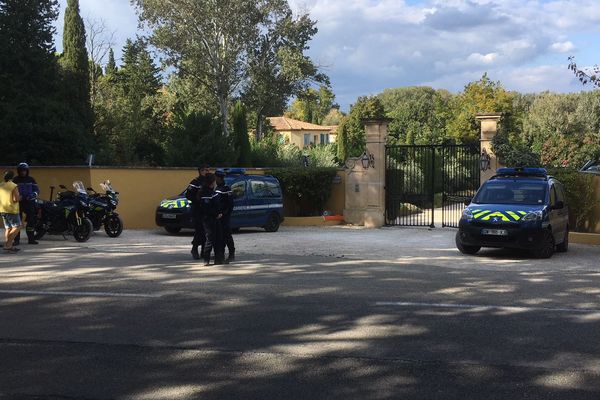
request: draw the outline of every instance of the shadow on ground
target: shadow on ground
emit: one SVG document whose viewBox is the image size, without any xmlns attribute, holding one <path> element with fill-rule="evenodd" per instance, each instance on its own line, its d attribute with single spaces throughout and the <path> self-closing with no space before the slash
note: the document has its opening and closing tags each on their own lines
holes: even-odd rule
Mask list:
<svg viewBox="0 0 600 400">
<path fill-rule="evenodd" d="M 52 254 L 36 253 L 20 265 L 2 265 L 1 290 L 79 291 L 161 295 L 157 298 L 78 297 L 0 294 L 0 398 L 41 395 L 62 398 L 118 399 L 185 398 L 220 399 L 463 399 L 468 398 L 597 399 L 600 393 L 600 342 L 600 271 L 572 271 L 550 270 L 504 271 L 500 263 L 495 270 L 448 268 L 425 264 L 413 265 L 410 259 L 387 262 L 308 256 L 247 254 L 235 265 L 205 268 L 173 250 L 143 244 L 115 244 L 103 252 L 88 253 L 84 247 L 55 247 Z M 504 259 L 505 252 L 489 252 L 488 259 Z M 415 305 L 398 306 L 380 303 L 411 302 Z M 449 303 L 470 306 L 466 308 L 438 306 Z"/>
</svg>

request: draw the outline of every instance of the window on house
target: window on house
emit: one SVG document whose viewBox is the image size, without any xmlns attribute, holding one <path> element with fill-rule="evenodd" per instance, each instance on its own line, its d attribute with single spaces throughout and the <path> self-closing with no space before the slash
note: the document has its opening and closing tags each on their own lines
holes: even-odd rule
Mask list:
<svg viewBox="0 0 600 400">
<path fill-rule="evenodd" d="M 306 147 L 310 146 L 311 140 L 311 135 L 309 134 L 304 134 L 304 147 Z"/>
<path fill-rule="evenodd" d="M 329 134 L 321 134 L 320 137 L 320 144 L 325 145 L 330 143 L 330 141 Z"/>
</svg>

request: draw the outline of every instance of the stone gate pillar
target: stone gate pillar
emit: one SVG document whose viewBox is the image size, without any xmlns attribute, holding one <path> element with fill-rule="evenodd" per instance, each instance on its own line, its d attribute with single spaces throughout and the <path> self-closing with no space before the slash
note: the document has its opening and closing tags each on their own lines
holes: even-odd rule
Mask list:
<svg viewBox="0 0 600 400">
<path fill-rule="evenodd" d="M 482 158 L 486 154 L 490 157 L 489 169 L 481 172 L 480 179 L 480 183 L 483 183 L 495 174 L 497 169 L 503 167 L 500 163 L 496 155 L 493 153 L 491 144 L 493 139 L 498 132 L 498 125 L 503 115 L 502 113 L 484 113 L 476 115 L 476 119 L 481 122 L 481 131 L 480 138 Z"/>
<path fill-rule="evenodd" d="M 385 148 L 389 122 L 385 120 L 375 120 L 373 121 L 365 121 L 366 135 L 366 148 L 365 157 L 352 158 L 347 161 L 348 171 L 348 176 L 346 180 L 346 201 L 344 213 L 345 221 L 352 224 L 364 226 L 370 228 L 381 228 L 385 223 L 385 181 L 386 165 Z M 363 164 L 367 165 L 365 169 Z"/>
</svg>

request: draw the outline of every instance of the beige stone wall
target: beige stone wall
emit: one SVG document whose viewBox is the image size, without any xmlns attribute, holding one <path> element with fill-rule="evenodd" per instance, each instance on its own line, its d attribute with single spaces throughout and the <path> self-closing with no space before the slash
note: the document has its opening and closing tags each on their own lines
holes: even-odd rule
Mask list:
<svg viewBox="0 0 600 400">
<path fill-rule="evenodd" d="M 56 186 L 55 195 L 61 183 L 71 190 L 73 181 L 80 180 L 88 187 L 92 186 L 95 190 L 100 191 L 99 183 L 109 179 L 114 187 L 120 194 L 120 202 L 117 210 L 122 215 L 126 229 L 150 229 L 155 227 L 155 210 L 160 201 L 184 191 L 187 185 L 197 174 L 197 170 L 193 168 L 156 168 L 62 167 L 32 167 L 31 174 L 37 181 L 41 189 L 40 198 L 50 200 L 50 185 Z M 325 208 L 335 214 L 343 214 L 345 203 L 345 173 L 341 170 L 338 174 L 343 182 L 333 185 L 332 194 Z M 248 174 L 265 175 L 266 169 L 246 169 Z"/>
</svg>

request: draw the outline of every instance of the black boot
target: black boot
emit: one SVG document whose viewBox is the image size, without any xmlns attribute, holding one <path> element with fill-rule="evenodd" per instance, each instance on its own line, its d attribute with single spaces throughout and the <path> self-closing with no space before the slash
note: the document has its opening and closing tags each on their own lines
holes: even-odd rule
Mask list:
<svg viewBox="0 0 600 400">
<path fill-rule="evenodd" d="M 192 256 L 194 260 L 198 260 L 200 259 L 200 255 L 197 246 L 193 246 L 191 252 Z"/>
<path fill-rule="evenodd" d="M 226 261 L 229 263 L 235 261 L 235 254 L 234 252 L 230 252 Z"/>
<path fill-rule="evenodd" d="M 39 244 L 35 239 L 35 231 L 31 230 L 28 229 L 26 232 L 28 239 L 28 244 L 32 245 L 36 245 Z"/>
</svg>

